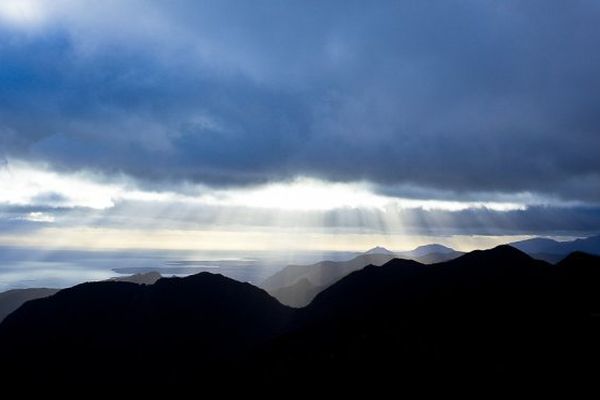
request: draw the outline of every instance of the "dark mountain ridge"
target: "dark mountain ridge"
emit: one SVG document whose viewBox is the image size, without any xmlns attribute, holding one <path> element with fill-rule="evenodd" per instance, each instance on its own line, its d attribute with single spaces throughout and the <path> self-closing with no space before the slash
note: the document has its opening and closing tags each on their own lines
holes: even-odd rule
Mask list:
<svg viewBox="0 0 600 400">
<path fill-rule="evenodd" d="M 148 379 L 159 379 L 164 382 L 185 380 L 189 375 L 232 367 L 250 351 L 278 335 L 291 315 L 290 309 L 282 305 L 264 291 L 246 283 L 238 282 L 222 276 L 205 272 L 185 278 L 164 278 L 151 285 L 112 281 L 86 283 L 62 290 L 52 296 L 27 302 L 20 309 L 8 316 L 0 326 L 0 345 L 4 360 L 11 360 L 11 372 L 20 371 L 19 376 L 36 376 L 40 379 L 88 382 L 109 373 L 112 377 L 127 376 Z M 38 363 L 31 363 L 31 359 L 42 360 L 60 360 L 60 367 L 40 373 Z"/>
<path fill-rule="evenodd" d="M 27 301 L 50 296 L 59 291 L 59 289 L 49 288 L 26 288 L 24 289 L 13 289 L 0 293 L 0 322 L 7 316 L 14 311 Z"/>
<path fill-rule="evenodd" d="M 501 246 L 491 250 L 473 252 L 448 262 L 428 266 L 407 260 L 395 259 L 380 267 L 369 266 L 346 277 L 319 294 L 310 305 L 298 311 L 292 333 L 280 339 L 271 355 L 271 360 L 288 360 L 285 364 L 289 369 L 282 369 L 280 379 L 301 374 L 303 369 L 310 368 L 316 376 L 369 382 L 394 381 L 400 377 L 407 383 L 431 384 L 431 379 L 470 385 L 475 381 L 495 383 L 526 380 L 539 382 L 552 377 L 562 379 L 591 377 L 595 369 L 593 361 L 599 352 L 593 333 L 600 332 L 592 312 L 598 305 L 597 300 L 581 294 L 581 286 L 585 279 L 574 280 L 564 271 L 580 267 L 583 260 L 591 267 L 582 274 L 588 279 L 600 268 L 599 259 L 588 256 L 574 261 L 562 270 L 542 261 L 536 260 L 510 246 Z M 387 367 L 370 369 L 360 365 Z"/>
<path fill-rule="evenodd" d="M 0 322 L 7 316 L 18 308 L 27 301 L 50 296 L 58 292 L 61 289 L 51 288 L 26 288 L 24 289 L 14 289 L 0 293 Z M 155 282 L 162 277 L 158 272 L 152 271 L 149 272 L 141 273 L 125 276 L 121 276 L 108 279 L 110 281 L 128 282 L 147 285 L 156 283 Z"/>
<path fill-rule="evenodd" d="M 445 263 L 426 265 L 410 260 L 394 259 L 381 266 L 370 266 L 353 272 L 318 294 L 308 306 L 297 310 L 283 306 L 261 289 L 207 272 L 186 278 L 162 279 L 150 287 L 116 282 L 82 284 L 47 298 L 28 302 L 0 324 L 0 346 L 7 377 L 58 381 L 110 379 L 119 376 L 140 380 L 208 386 L 235 383 L 246 385 L 289 388 L 306 383 L 334 388 L 342 382 L 357 386 L 398 387 L 442 385 L 449 383 L 471 387 L 477 383 L 493 388 L 517 382 L 544 383 L 594 379 L 599 370 L 595 361 L 600 354 L 598 316 L 600 279 L 600 258 L 580 253 L 573 254 L 555 266 L 535 259 L 507 245 L 488 250 L 472 252 Z M 52 367 L 40 370 L 43 360 L 57 360 Z"/>
</svg>

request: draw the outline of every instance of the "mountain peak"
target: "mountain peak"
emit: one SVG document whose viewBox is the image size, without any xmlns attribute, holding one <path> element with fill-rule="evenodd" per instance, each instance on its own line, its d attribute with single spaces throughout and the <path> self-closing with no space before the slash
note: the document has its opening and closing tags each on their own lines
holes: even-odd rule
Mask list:
<svg viewBox="0 0 600 400">
<path fill-rule="evenodd" d="M 528 260 L 532 258 L 524 252 L 516 248 L 509 245 L 500 245 L 491 249 L 483 250 L 476 250 L 472 252 L 468 253 L 458 259 L 483 259 L 492 261 L 497 262 L 501 262 L 523 260 Z"/>
<path fill-rule="evenodd" d="M 449 254 L 455 252 L 455 250 L 449 247 L 439 244 L 429 244 L 423 245 L 418 247 L 411 251 L 409 253 L 416 257 L 418 257 L 434 253 L 443 254 Z"/>
<path fill-rule="evenodd" d="M 395 256 L 395 253 L 385 248 L 380 246 L 376 246 L 376 247 L 370 249 L 363 254 L 371 255 L 376 254 Z"/>
<path fill-rule="evenodd" d="M 598 261 L 600 261 L 600 256 L 594 255 L 579 251 L 576 251 L 571 253 L 558 263 L 559 266 L 569 266 L 572 264 L 598 264 Z"/>
</svg>

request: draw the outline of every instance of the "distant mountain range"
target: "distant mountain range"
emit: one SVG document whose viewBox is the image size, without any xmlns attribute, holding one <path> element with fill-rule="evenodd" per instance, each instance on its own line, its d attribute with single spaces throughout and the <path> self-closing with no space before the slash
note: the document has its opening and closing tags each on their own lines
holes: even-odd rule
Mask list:
<svg viewBox="0 0 600 400">
<path fill-rule="evenodd" d="M 535 258 L 541 259 L 553 263 L 558 262 L 571 253 L 578 251 L 596 255 L 600 255 L 600 236 L 593 236 L 583 239 L 578 239 L 571 241 L 560 242 L 552 239 L 544 238 L 536 238 L 510 243 L 510 245 L 530 255 Z"/>
<path fill-rule="evenodd" d="M 379 246 L 371 249 L 360 255 L 348 261 L 324 261 L 310 265 L 289 265 L 263 282 L 260 286 L 284 304 L 294 307 L 304 307 L 319 293 L 343 277 L 368 265 L 380 266 L 395 258 L 400 258 L 416 260 L 425 264 L 431 264 L 450 260 L 464 254 L 447 247 L 437 244 L 432 244 L 419 247 L 411 251 L 401 252 L 396 253 Z"/>
<path fill-rule="evenodd" d="M 229 384 L 242 388 L 293 388 L 299 385 L 354 388 L 415 387 L 485 384 L 488 388 L 505 387 L 509 382 L 535 384 L 574 380 L 595 382 L 599 369 L 597 361 L 600 356 L 600 257 L 575 252 L 556 265 L 535 259 L 508 245 L 489 250 L 475 251 L 446 262 L 426 265 L 413 260 L 393 259 L 379 267 L 371 265 L 350 273 L 318 294 L 308 306 L 298 309 L 288 308 L 259 288 L 206 272 L 184 278 L 162 278 L 152 286 L 110 281 L 84 284 L 26 303 L 0 323 L 0 347 L 4 382 L 67 383 L 90 383 L 118 381 L 139 389 L 168 383 L 225 389 Z"/>
<path fill-rule="evenodd" d="M 324 261 L 310 265 L 291 265 L 276 273 L 261 284 L 260 286 L 284 304 L 296 307 L 301 307 L 307 305 L 318 293 L 345 276 L 370 264 L 380 266 L 396 257 L 393 253 L 378 250 L 374 252 L 367 252 L 348 261 Z"/>
<path fill-rule="evenodd" d="M 289 265 L 259 285 L 282 303 L 294 307 L 302 307 L 308 305 L 316 295 L 343 277 L 370 264 L 379 266 L 395 258 L 415 260 L 424 264 L 433 264 L 452 260 L 464 254 L 449 247 L 438 244 L 431 244 L 418 247 L 410 251 L 393 252 L 383 247 L 377 246 L 347 261 L 323 261 L 310 265 Z M 571 253 L 579 251 L 600 256 L 600 235 L 587 238 L 561 242 L 546 238 L 536 238 L 515 242 L 508 244 L 535 258 L 556 264 Z M 27 289 L 14 289 L 0 294 L 0 321 L 26 301 L 49 296 L 56 293 L 59 289 L 41 288 L 29 288 Z M 134 273 L 130 276 L 111 278 L 115 280 L 146 284 L 152 284 L 162 276 L 153 268 L 115 268 L 114 271 L 120 273 Z M 207 262 L 201 261 L 202 267 L 185 266 L 167 268 L 170 273 L 190 274 L 205 270 Z"/>
</svg>

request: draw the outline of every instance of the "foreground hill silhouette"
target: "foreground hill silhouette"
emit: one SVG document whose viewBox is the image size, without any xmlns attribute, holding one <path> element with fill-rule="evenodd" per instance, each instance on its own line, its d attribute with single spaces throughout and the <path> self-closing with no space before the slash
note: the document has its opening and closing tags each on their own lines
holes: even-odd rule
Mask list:
<svg viewBox="0 0 600 400">
<path fill-rule="evenodd" d="M 17 309 L 23 304 L 28 301 L 36 299 L 50 296 L 59 291 L 59 289 L 47 288 L 27 288 L 25 289 L 13 289 L 0 293 L 0 322 L 8 315 Z"/>
<path fill-rule="evenodd" d="M 594 321 L 598 321 L 597 316 L 600 316 L 600 256 L 595 256 L 580 252 L 574 252 L 557 264 L 560 277 L 565 284 L 570 295 L 580 303 L 580 309 L 588 312 L 594 316 Z"/>
<path fill-rule="evenodd" d="M 600 258 L 581 254 L 569 257 L 559 268 L 534 259 L 509 246 L 501 246 L 491 250 L 472 252 L 449 262 L 428 266 L 406 260 L 393 260 L 379 268 L 371 266 L 351 274 L 318 295 L 310 305 L 297 313 L 293 332 L 279 341 L 270 356 L 272 362 L 279 362 L 290 370 L 280 369 L 281 379 L 299 374 L 310 367 L 316 376 L 353 381 L 418 383 L 431 384 L 431 379 L 470 386 L 476 383 L 503 384 L 517 381 L 536 382 L 593 379 L 598 370 L 596 358 L 599 354 L 598 340 L 597 297 L 589 296 L 599 284 Z"/>
<path fill-rule="evenodd" d="M 47 297 L 56 293 L 61 289 L 49 288 L 27 288 L 25 289 L 14 289 L 0 293 L 0 322 L 7 316 L 18 308 L 27 301 Z M 108 281 L 115 281 L 128 282 L 147 285 L 156 283 L 155 282 L 162 277 L 158 272 L 149 272 L 111 278 Z"/>
<path fill-rule="evenodd" d="M 7 379 L 60 380 L 104 381 L 121 378 L 136 382 L 170 382 L 205 387 L 226 382 L 265 388 L 317 385 L 352 387 L 444 387 L 448 382 L 467 387 L 484 383 L 489 390 L 518 382 L 548 386 L 558 382 L 596 380 L 599 351 L 598 297 L 600 258 L 580 253 L 573 254 L 556 266 L 535 259 L 507 245 L 490 250 L 473 252 L 448 262 L 425 266 L 415 261 L 395 259 L 379 267 L 372 266 L 353 272 L 319 294 L 307 307 L 295 310 L 284 306 L 260 289 L 219 276 L 205 273 L 182 279 L 161 279 L 152 287 L 113 282 L 84 284 L 26 304 L 0 324 L 0 345 Z M 50 368 L 40 368 L 55 359 Z"/>
<path fill-rule="evenodd" d="M 4 320 L 0 327 L 0 348 L 5 366 L 10 364 L 9 374 L 24 380 L 95 382 L 99 380 L 130 378 L 159 379 L 163 382 L 183 381 L 190 376 L 231 368 L 250 351 L 279 334 L 291 315 L 289 309 L 263 291 L 249 284 L 205 272 L 185 278 L 160 279 L 153 285 L 142 285 L 126 282 L 108 281 L 82 284 L 59 292 L 53 296 L 28 302 Z M 51 368 L 44 368 L 45 360 L 54 360 Z"/>
</svg>

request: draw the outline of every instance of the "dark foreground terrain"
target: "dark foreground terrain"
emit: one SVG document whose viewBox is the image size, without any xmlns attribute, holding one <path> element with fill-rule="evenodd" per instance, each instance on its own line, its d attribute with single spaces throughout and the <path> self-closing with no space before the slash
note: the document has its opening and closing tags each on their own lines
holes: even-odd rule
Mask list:
<svg viewBox="0 0 600 400">
<path fill-rule="evenodd" d="M 523 382 L 534 385 L 594 383 L 600 367 L 600 258 L 575 252 L 556 265 L 537 260 L 507 245 L 490 250 L 473 252 L 444 263 L 428 265 L 396 258 L 379 267 L 371 266 L 352 273 L 323 291 L 306 308 L 294 309 L 285 306 L 259 288 L 218 275 L 203 273 L 185 278 L 161 279 L 152 286 L 121 282 L 88 283 L 64 290 L 50 297 L 27 302 L 0 325 L 0 350 L 4 383 L 126 383 L 136 388 L 160 384 L 192 385 L 198 388 L 223 385 L 243 387 L 281 387 L 289 390 L 308 385 L 397 387 L 442 387 L 447 384 L 496 388 Z"/>
</svg>

